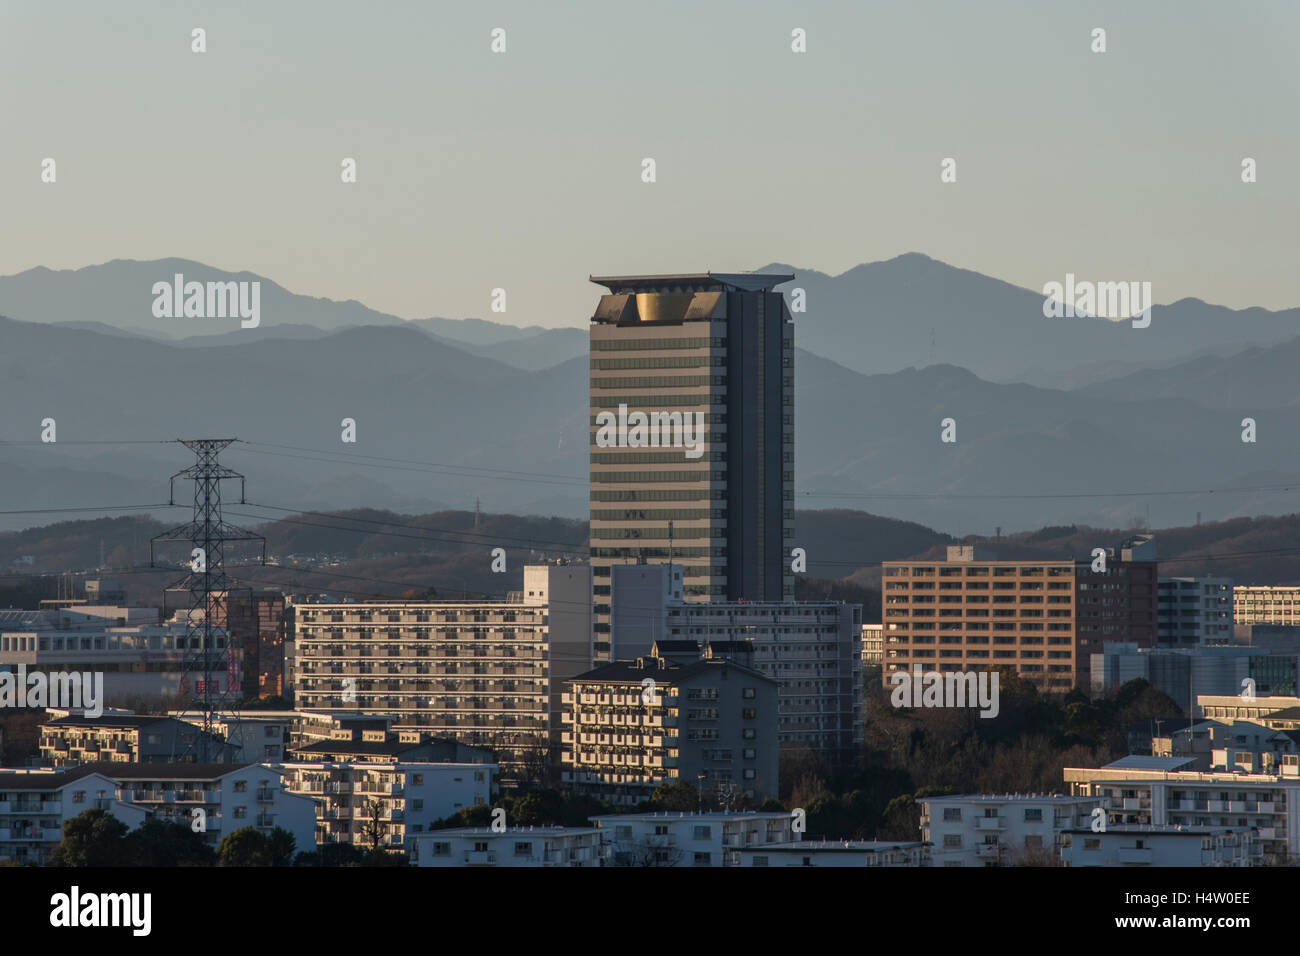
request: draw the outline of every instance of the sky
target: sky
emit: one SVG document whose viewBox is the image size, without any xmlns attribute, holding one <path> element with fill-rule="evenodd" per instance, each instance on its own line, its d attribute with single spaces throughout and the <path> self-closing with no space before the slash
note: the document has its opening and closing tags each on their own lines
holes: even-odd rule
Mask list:
<svg viewBox="0 0 1300 956">
<path fill-rule="evenodd" d="M 479 316 L 522 326 L 585 326 L 600 291 L 587 275 L 748 270 L 776 261 L 832 274 L 913 251 L 1036 290 L 1065 274 L 1151 282 L 1158 304 L 1191 296 L 1236 308 L 1300 306 L 1292 281 L 1300 207 L 1300 72 L 1295 65 L 1300 2 L 808 2 L 705 0 L 408 3 L 278 2 L 4 2 L 0 18 L 0 217 L 0 272 L 79 268 L 115 259 L 190 258 L 227 271 L 251 270 L 301 294 L 353 300 L 405 318 Z M 357 160 L 357 183 L 340 182 L 344 157 Z M 1241 182 L 1242 158 L 1257 161 L 1257 182 Z M 489 311 L 494 288 L 507 290 L 505 314 Z M 941 161 L 956 159 L 956 183 L 940 182 Z M 207 52 L 191 52 L 193 28 L 206 30 Z M 56 183 L 41 182 L 43 159 L 56 160 Z M 806 30 L 806 53 L 791 52 L 794 29 Z M 1094 28 L 1106 30 L 1106 53 L 1092 52 Z M 505 30 L 505 53 L 491 52 L 493 29 Z M 643 159 L 655 159 L 656 182 L 642 182 Z"/>
</svg>

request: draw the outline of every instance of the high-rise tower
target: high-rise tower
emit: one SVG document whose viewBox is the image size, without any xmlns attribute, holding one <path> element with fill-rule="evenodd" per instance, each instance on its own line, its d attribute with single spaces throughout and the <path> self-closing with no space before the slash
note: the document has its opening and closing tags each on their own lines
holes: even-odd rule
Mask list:
<svg viewBox="0 0 1300 956">
<path fill-rule="evenodd" d="M 793 324 L 782 295 L 772 287 L 795 278 L 790 275 L 700 273 L 675 275 L 591 277 L 610 291 L 601 297 L 590 326 L 590 524 L 595 610 L 594 659 L 608 659 L 611 564 L 672 562 L 683 565 L 686 600 L 792 601 L 793 583 L 788 550 L 793 533 Z"/>
</svg>

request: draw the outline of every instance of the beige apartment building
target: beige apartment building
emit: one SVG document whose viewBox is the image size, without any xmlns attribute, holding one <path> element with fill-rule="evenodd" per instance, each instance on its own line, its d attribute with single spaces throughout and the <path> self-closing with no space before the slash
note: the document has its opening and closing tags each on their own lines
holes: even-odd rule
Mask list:
<svg viewBox="0 0 1300 956">
<path fill-rule="evenodd" d="M 1101 652 L 1104 641 L 1128 641 L 1143 647 L 1154 645 L 1157 629 L 1157 572 L 1153 541 L 1141 535 L 1109 550 L 1105 571 L 1093 571 L 1089 560 L 1025 561 L 996 560 L 992 552 L 969 546 L 949 546 L 947 561 L 885 562 L 883 566 L 884 683 L 896 669 L 909 673 L 915 664 L 927 671 L 976 671 L 999 665 L 1014 667 L 1018 674 L 1048 690 L 1063 691 L 1089 684 L 1090 655 Z"/>
<path fill-rule="evenodd" d="M 1248 586 L 1236 585 L 1232 591 L 1232 607 L 1233 619 L 1236 624 L 1269 624 L 1291 626 L 1300 626 L 1300 585 L 1284 586 Z"/>
</svg>

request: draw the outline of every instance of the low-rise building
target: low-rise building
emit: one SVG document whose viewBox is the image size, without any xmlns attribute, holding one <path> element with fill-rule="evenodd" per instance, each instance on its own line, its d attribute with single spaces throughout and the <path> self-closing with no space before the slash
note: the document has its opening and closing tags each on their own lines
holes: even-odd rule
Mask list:
<svg viewBox="0 0 1300 956">
<path fill-rule="evenodd" d="M 283 764 L 286 790 L 308 799 L 313 809 L 316 844 L 347 843 L 366 849 L 379 848 L 410 851 L 412 838 L 462 809 L 489 802 L 497 769 L 496 764 L 467 763 L 391 762 L 298 762 Z"/>
<path fill-rule="evenodd" d="M 760 811 L 726 812 L 716 811 L 700 813 L 667 812 L 594 816 L 590 821 L 602 831 L 606 865 L 617 866 L 687 867 L 694 866 L 739 866 L 743 849 L 759 846 L 790 843 L 799 839 L 793 828 L 792 813 Z"/>
<path fill-rule="evenodd" d="M 229 744 L 221 737 L 206 734 L 194 724 L 171 717 L 112 713 L 95 718 L 73 715 L 54 717 L 40 727 L 39 742 L 42 765 L 53 767 L 74 767 L 86 763 L 107 762 L 120 763 L 170 763 L 197 745 L 198 738 L 207 736 L 209 763 L 249 762 L 240 760 L 240 748 Z"/>
<path fill-rule="evenodd" d="M 913 841 L 821 840 L 766 844 L 743 848 L 739 851 L 741 867 L 923 867 L 931 865 L 930 846 L 926 842 Z"/>
<path fill-rule="evenodd" d="M 1100 768 L 1065 768 L 1062 775 L 1074 794 L 1096 798 L 1107 813 L 1107 829 L 1120 825 L 1181 825 L 1187 827 L 1252 827 L 1265 862 L 1285 861 L 1300 854 L 1300 828 L 1294 816 L 1300 809 L 1300 755 L 1283 755 L 1280 775 L 1217 771 L 1203 772 L 1185 769 L 1194 759 L 1129 756 Z"/>
<path fill-rule="evenodd" d="M 1090 796 L 1050 794 L 971 794 L 920 798 L 922 840 L 932 845 L 931 855 L 935 866 L 979 867 L 1058 864 L 1062 833 L 1069 829 L 1087 825 L 1100 800 Z"/>
<path fill-rule="evenodd" d="M 298 853 L 315 850 L 315 814 L 312 800 L 289 792 L 284 786 L 283 770 L 263 764 L 237 764 L 157 763 L 153 764 L 98 764 L 91 767 L 117 783 L 116 799 L 148 810 L 153 817 L 194 827 L 199 825 L 214 849 L 227 834 L 250 826 L 267 835 L 277 826 L 293 834 Z"/>
<path fill-rule="evenodd" d="M 1068 867 L 1242 867 L 1254 865 L 1263 858 L 1254 840 L 1254 830 L 1249 827 L 1206 827 L 1171 825 L 1118 825 L 1099 832 L 1087 827 L 1065 831 L 1061 852 L 1062 864 Z"/>
<path fill-rule="evenodd" d="M 92 768 L 80 767 L 66 770 L 22 770 L 0 769 L 0 859 L 23 864 L 46 865 L 61 841 L 63 824 L 90 809 L 103 809 L 133 830 L 144 822 L 148 815 L 146 809 L 125 803 L 117 798 L 117 782 Z"/>
<path fill-rule="evenodd" d="M 410 843 L 410 863 L 419 867 L 595 867 L 603 864 L 601 841 L 602 832 L 598 827 L 509 827 L 500 831 L 485 827 L 452 828 L 434 831 L 413 837 Z"/>
</svg>

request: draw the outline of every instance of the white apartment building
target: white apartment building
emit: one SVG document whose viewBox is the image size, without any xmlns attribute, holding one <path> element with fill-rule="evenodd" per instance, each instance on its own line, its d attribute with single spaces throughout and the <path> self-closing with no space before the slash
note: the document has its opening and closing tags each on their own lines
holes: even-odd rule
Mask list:
<svg viewBox="0 0 1300 956">
<path fill-rule="evenodd" d="M 550 565 L 525 568 L 525 588 L 516 602 L 438 602 L 313 603 L 294 605 L 295 701 L 303 709 L 393 717 L 393 723 L 497 750 L 504 766 L 547 757 L 559 734 L 560 682 L 588 668 L 590 647 L 590 567 L 583 565 Z"/>
<path fill-rule="evenodd" d="M 923 867 L 931 865 L 929 844 L 919 841 L 901 842 L 854 840 L 825 840 L 767 844 L 740 849 L 740 865 L 744 867 Z"/>
<path fill-rule="evenodd" d="M 285 789 L 311 801 L 314 814 L 314 838 L 316 844 L 349 843 L 366 850 L 372 847 L 410 851 L 414 837 L 431 829 L 431 825 L 469 807 L 489 802 L 497 766 L 493 764 L 404 762 L 376 763 L 295 762 L 282 765 Z"/>
<path fill-rule="evenodd" d="M 213 723 L 213 730 L 236 749 L 236 759 L 241 762 L 278 763 L 285 759 L 298 715 L 295 711 L 246 710 L 236 714 L 216 714 Z M 169 715 L 201 727 L 203 722 L 203 716 L 192 711 L 168 711 Z"/>
<path fill-rule="evenodd" d="M 314 808 L 311 799 L 288 792 L 283 786 L 283 770 L 263 764 L 127 764 L 99 765 L 117 784 L 116 799 L 148 810 L 154 817 L 191 826 L 201 820 L 208 842 L 215 848 L 228 833 L 251 826 L 266 835 L 277 826 L 289 831 L 295 838 L 297 853 L 316 850 Z"/>
<path fill-rule="evenodd" d="M 63 823 L 90 809 L 103 809 L 134 830 L 149 816 L 145 809 L 122 802 L 116 796 L 117 782 L 88 767 L 61 771 L 0 769 L 0 859 L 22 864 L 45 865 L 61 841 Z"/>
<path fill-rule="evenodd" d="M 1233 643 L 1234 591 L 1232 579 L 1217 577 L 1174 577 L 1157 579 L 1157 639 L 1161 645 L 1189 647 Z"/>
<path fill-rule="evenodd" d="M 1254 843 L 1254 831 L 1248 827 L 1190 827 L 1174 825 L 1117 825 L 1099 833 L 1087 828 L 1066 831 L 1061 851 L 1062 864 L 1068 867 L 1242 867 L 1254 865 L 1261 859 L 1260 848 Z"/>
<path fill-rule="evenodd" d="M 790 813 L 761 811 L 698 813 L 673 812 L 596 816 L 590 820 L 604 835 L 605 866 L 653 866 L 664 867 L 741 866 L 741 853 L 745 848 L 796 841 L 801 836 L 793 832 L 793 818 Z"/>
<path fill-rule="evenodd" d="M 1217 771 L 1204 772 L 1176 769 L 1185 758 L 1141 758 L 1132 756 L 1100 768 L 1064 768 L 1064 778 L 1074 794 L 1096 798 L 1107 811 L 1108 827 L 1125 824 L 1197 827 L 1253 827 L 1265 861 L 1282 861 L 1300 854 L 1300 768 L 1297 755 L 1283 755 L 1282 774 L 1252 774 Z"/>
<path fill-rule="evenodd" d="M 932 845 L 931 855 L 935 866 L 952 867 L 979 867 L 1033 865 L 1056 865 L 1064 831 L 1090 824 L 1093 809 L 1100 805 L 1100 800 L 1090 796 L 1047 794 L 977 794 L 920 798 L 922 841 Z"/>
<path fill-rule="evenodd" d="M 482 827 L 444 829 L 416 836 L 411 839 L 410 863 L 418 867 L 595 867 L 603 865 L 601 841 L 602 831 L 597 827 L 511 827 L 498 831 Z"/>
<path fill-rule="evenodd" d="M 1300 626 L 1300 585 L 1270 586 L 1237 585 L 1233 589 L 1232 611 L 1235 624 L 1267 624 L 1291 626 Z"/>
</svg>

